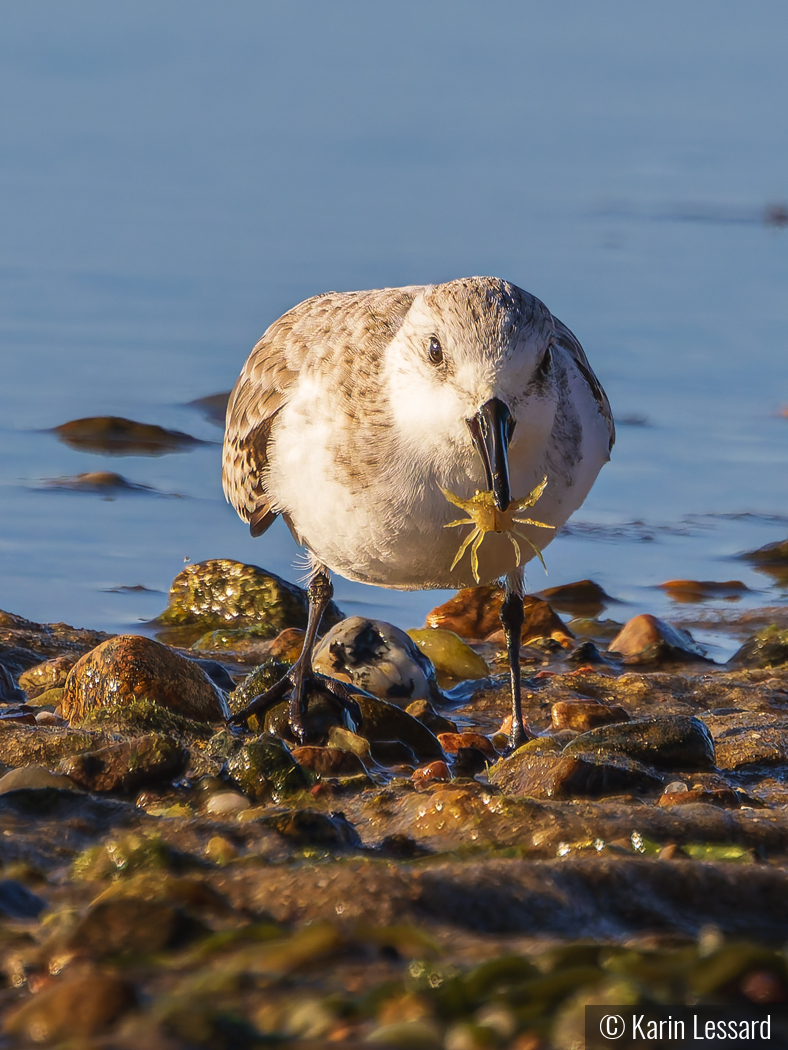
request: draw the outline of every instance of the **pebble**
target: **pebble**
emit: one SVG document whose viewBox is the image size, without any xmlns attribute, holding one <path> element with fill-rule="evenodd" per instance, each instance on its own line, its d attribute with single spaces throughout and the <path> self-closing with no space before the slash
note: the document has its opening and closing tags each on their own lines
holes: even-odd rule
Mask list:
<svg viewBox="0 0 788 1050">
<path fill-rule="evenodd" d="M 455 632 L 439 628 L 422 628 L 406 631 L 407 635 L 431 661 L 437 673 L 450 679 L 460 681 L 481 679 L 489 676 L 491 672 L 485 660 L 461 639 Z"/>
<path fill-rule="evenodd" d="M 474 732 L 455 732 L 438 734 L 438 740 L 446 754 L 456 754 L 461 749 L 473 748 L 478 750 L 487 758 L 493 761 L 499 757 L 497 752 L 490 739 L 482 734 Z"/>
<path fill-rule="evenodd" d="M 81 658 L 73 667 L 66 681 L 61 706 L 63 716 L 73 724 L 82 724 L 97 708 L 126 707 L 137 701 L 149 707 L 157 705 L 195 721 L 210 722 L 224 721 L 230 713 L 224 695 L 199 666 L 166 646 L 149 638 L 132 635 L 120 635 L 104 642 Z"/>
<path fill-rule="evenodd" d="M 602 725 L 629 721 L 630 717 L 624 708 L 617 706 L 608 706 L 592 699 L 563 700 L 554 703 L 551 708 L 551 722 L 554 729 L 559 730 L 570 729 L 579 732 L 584 732 Z"/>
<path fill-rule="evenodd" d="M 438 760 L 416 768 L 411 775 L 411 779 L 416 783 L 430 781 L 447 781 L 451 779 L 451 775 L 447 765 L 445 762 Z"/>
<path fill-rule="evenodd" d="M 117 976 L 95 972 L 72 976 L 67 974 L 18 1006 L 10 1008 L 3 1021 L 3 1031 L 8 1035 L 36 1045 L 52 1045 L 60 1040 L 84 1038 L 97 1035 L 138 1004 L 135 990 L 129 982 Z"/>
<path fill-rule="evenodd" d="M 314 773 L 324 777 L 333 777 L 347 775 L 364 774 L 366 770 L 358 755 L 350 751 L 335 747 L 301 746 L 293 749 L 292 757 L 300 766 Z"/>
<path fill-rule="evenodd" d="M 219 817 L 231 817 L 245 810 L 250 808 L 251 804 L 248 798 L 235 791 L 222 791 L 210 796 L 205 805 L 205 810 L 209 815 Z"/>
<path fill-rule="evenodd" d="M 28 790 L 57 790 L 74 792 L 79 790 L 76 784 L 67 776 L 53 773 L 45 767 L 37 764 L 31 764 L 10 770 L 0 778 L 0 795 L 13 791 Z"/>
<path fill-rule="evenodd" d="M 348 682 L 379 698 L 404 706 L 416 700 L 430 698 L 438 695 L 435 669 L 430 659 L 402 630 L 387 622 L 354 616 L 342 621 L 326 633 L 314 651 L 312 664 L 315 670 L 341 681 Z"/>
<path fill-rule="evenodd" d="M 705 650 L 695 642 L 690 633 L 649 614 L 640 614 L 627 622 L 619 633 L 609 644 L 609 651 L 620 655 L 626 665 L 646 664 L 657 665 L 668 663 L 683 663 L 706 660 Z"/>
<path fill-rule="evenodd" d="M 438 713 L 429 700 L 418 700 L 409 705 L 406 709 L 407 713 L 427 727 L 436 736 L 441 732 L 457 732 L 457 725 L 453 721 Z"/>
</svg>

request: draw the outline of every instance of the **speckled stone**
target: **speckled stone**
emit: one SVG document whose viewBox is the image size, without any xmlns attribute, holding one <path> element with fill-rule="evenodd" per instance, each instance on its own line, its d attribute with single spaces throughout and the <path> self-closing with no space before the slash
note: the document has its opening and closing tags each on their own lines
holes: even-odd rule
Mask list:
<svg viewBox="0 0 788 1050">
<path fill-rule="evenodd" d="M 224 695 L 199 666 L 165 646 L 151 639 L 133 635 L 120 635 L 103 643 L 80 659 L 74 666 L 67 679 L 62 700 L 62 714 L 73 724 L 79 724 L 97 708 L 122 707 L 136 700 L 146 700 L 195 721 L 210 722 L 223 721 L 229 713 Z"/>
</svg>

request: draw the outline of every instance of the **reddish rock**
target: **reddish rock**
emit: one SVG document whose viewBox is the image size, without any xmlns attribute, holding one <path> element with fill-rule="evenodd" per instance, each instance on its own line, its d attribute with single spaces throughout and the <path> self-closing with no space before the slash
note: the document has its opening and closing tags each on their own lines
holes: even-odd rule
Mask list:
<svg viewBox="0 0 788 1050">
<path fill-rule="evenodd" d="M 627 622 L 619 633 L 610 643 L 609 651 L 620 654 L 626 664 L 657 664 L 669 662 L 685 662 L 689 660 L 705 660 L 705 652 L 694 640 L 689 633 L 649 614 L 640 614 Z"/>
<path fill-rule="evenodd" d="M 462 589 L 444 604 L 433 609 L 426 618 L 426 627 L 448 629 L 465 639 L 478 640 L 503 641 L 500 613 L 504 592 L 498 585 L 486 585 L 478 587 Z M 523 645 L 538 637 L 550 637 L 565 645 L 574 637 L 546 601 L 531 595 L 524 597 L 524 609 L 525 617 L 521 637 Z"/>
<path fill-rule="evenodd" d="M 726 599 L 737 598 L 750 590 L 742 581 L 732 580 L 723 582 L 677 579 L 668 581 L 659 585 L 675 602 L 689 603 L 701 601 L 712 598 L 722 598 Z"/>
<path fill-rule="evenodd" d="M 332 777 L 353 775 L 366 772 L 365 768 L 359 757 L 352 752 L 333 747 L 307 746 L 303 746 L 292 749 L 292 756 L 299 765 L 321 776 Z"/>
<path fill-rule="evenodd" d="M 474 748 L 480 751 L 488 758 L 493 761 L 498 758 L 498 754 L 489 738 L 478 733 L 472 732 L 438 733 L 438 739 L 444 751 L 448 754 L 455 754 L 462 748 Z"/>
<path fill-rule="evenodd" d="M 152 639 L 131 635 L 122 635 L 108 640 L 86 654 L 75 664 L 66 681 L 61 705 L 62 713 L 73 724 L 80 724 L 94 709 L 122 706 L 142 699 L 194 720 L 208 722 L 223 721 L 229 714 L 223 694 L 197 664 Z"/>
<path fill-rule="evenodd" d="M 553 727 L 557 730 L 570 729 L 583 732 L 602 725 L 628 721 L 630 716 L 621 706 L 609 706 L 590 699 L 558 701 L 553 705 L 551 711 L 551 719 Z"/>
<path fill-rule="evenodd" d="M 451 776 L 447 764 L 439 760 L 417 768 L 413 771 L 411 779 L 416 783 L 421 783 L 429 781 L 449 781 Z"/>
</svg>

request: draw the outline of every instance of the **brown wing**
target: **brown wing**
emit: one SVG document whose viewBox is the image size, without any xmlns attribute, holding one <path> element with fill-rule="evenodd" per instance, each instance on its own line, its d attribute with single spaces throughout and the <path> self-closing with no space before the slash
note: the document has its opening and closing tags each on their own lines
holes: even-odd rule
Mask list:
<svg viewBox="0 0 788 1050">
<path fill-rule="evenodd" d="M 600 413 L 607 423 L 609 431 L 609 450 L 612 450 L 615 439 L 615 427 L 611 409 L 607 396 L 592 369 L 581 345 L 570 329 L 553 315 L 553 321 L 555 332 L 555 342 L 569 353 L 573 359 L 577 369 L 586 381 L 599 408 Z"/>
<path fill-rule="evenodd" d="M 223 457 L 223 483 L 225 495 L 244 520 L 248 521 L 253 537 L 262 534 L 278 516 L 266 487 L 269 442 L 279 412 L 287 402 L 294 383 L 302 370 L 321 363 L 330 370 L 330 359 L 348 346 L 364 345 L 367 353 L 377 351 L 391 339 L 413 299 L 413 289 L 384 289 L 365 292 L 341 293 L 330 292 L 306 300 L 285 314 L 268 329 L 252 351 L 233 390 L 228 404 Z M 338 385 L 342 374 L 334 371 Z"/>
</svg>

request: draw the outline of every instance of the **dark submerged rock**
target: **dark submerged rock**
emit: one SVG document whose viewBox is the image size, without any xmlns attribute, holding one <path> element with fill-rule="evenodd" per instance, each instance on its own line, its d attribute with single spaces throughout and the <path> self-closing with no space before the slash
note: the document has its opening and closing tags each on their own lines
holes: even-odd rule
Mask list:
<svg viewBox="0 0 788 1050">
<path fill-rule="evenodd" d="M 157 455 L 186 450 L 205 443 L 187 434 L 156 425 L 139 423 L 122 417 L 102 416 L 73 420 L 52 429 L 61 441 L 78 450 L 104 454 L 125 455 Z"/>
</svg>

